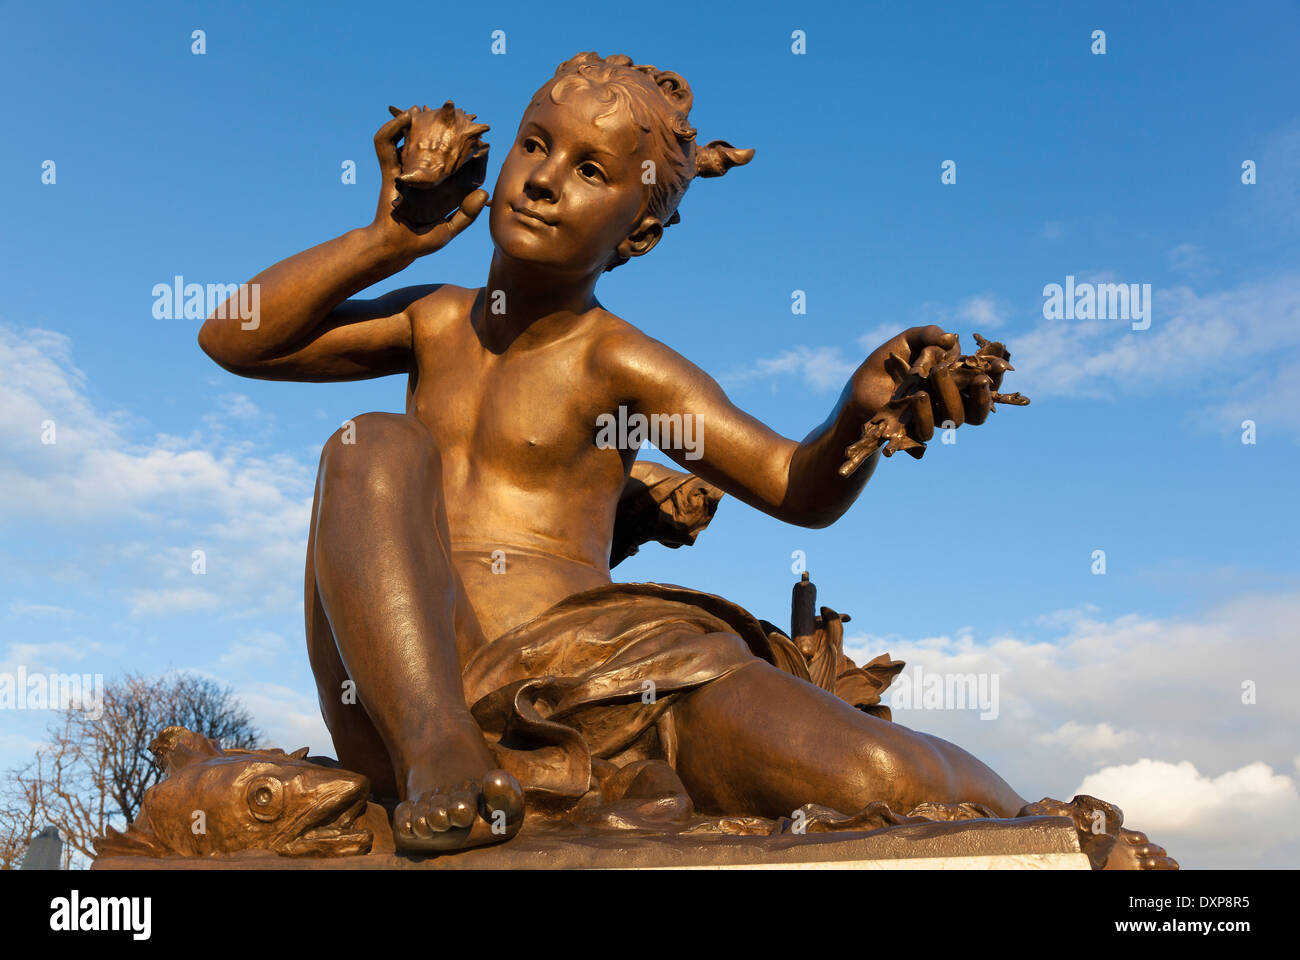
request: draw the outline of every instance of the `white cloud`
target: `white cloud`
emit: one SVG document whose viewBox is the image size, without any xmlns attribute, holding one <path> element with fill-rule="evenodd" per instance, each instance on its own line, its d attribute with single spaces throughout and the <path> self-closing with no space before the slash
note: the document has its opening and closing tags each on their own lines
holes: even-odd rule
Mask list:
<svg viewBox="0 0 1300 960">
<path fill-rule="evenodd" d="M 1208 255 L 1204 249 L 1192 243 L 1184 243 L 1176 246 L 1169 251 L 1168 256 L 1170 267 L 1173 271 L 1196 277 L 1205 275 L 1211 272 Z"/>
<path fill-rule="evenodd" d="M 734 386 L 758 379 L 774 381 L 796 375 L 808 386 L 817 391 L 840 390 L 864 357 L 854 361 L 846 358 L 838 347 L 811 347 L 801 344 L 774 357 L 759 359 L 750 367 L 733 371 L 718 378 L 724 385 Z"/>
<path fill-rule="evenodd" d="M 1004 325 L 1010 312 L 1010 306 L 989 291 L 967 297 L 955 306 L 926 302 L 919 307 L 913 323 L 886 322 L 877 325 L 858 337 L 857 344 L 862 349 L 864 357 L 911 326 L 922 326 L 934 323 L 962 337 L 962 352 L 974 352 L 976 345 L 973 340 L 972 333 L 985 334 Z"/>
<path fill-rule="evenodd" d="M 8 643 L 4 656 L 0 661 L 0 674 L 16 675 L 20 668 L 28 674 L 39 673 L 50 674 L 96 672 L 86 670 L 84 664 L 89 654 L 100 652 L 104 649 L 97 643 L 79 644 L 61 640 L 33 642 L 17 641 Z"/>
<path fill-rule="evenodd" d="M 1116 731 L 1107 721 L 1091 725 L 1082 724 L 1075 721 L 1068 721 L 1053 731 L 1039 734 L 1034 737 L 1034 742 L 1042 744 L 1060 744 L 1080 754 L 1086 755 L 1111 752 L 1134 741 L 1137 735 L 1131 731 Z"/>
<path fill-rule="evenodd" d="M 255 722 L 264 732 L 264 744 L 290 751 L 308 745 L 312 754 L 334 755 L 332 741 L 321 717 L 319 704 L 316 699 L 284 685 L 272 683 L 253 683 L 240 691 L 239 697 L 251 712 Z"/>
<path fill-rule="evenodd" d="M 1215 777 L 1204 776 L 1191 761 L 1175 763 L 1144 758 L 1132 764 L 1108 767 L 1086 777 L 1074 792 L 1105 798 L 1122 809 L 1127 827 L 1136 826 L 1178 858 L 1179 846 L 1214 856 L 1216 867 L 1251 867 L 1268 857 L 1289 849 L 1293 857 L 1300 839 L 1300 796 L 1295 781 L 1262 762 L 1253 762 Z"/>
<path fill-rule="evenodd" d="M 220 605 L 220 598 L 211 592 L 195 587 L 154 590 L 140 590 L 133 592 L 131 600 L 131 616 L 162 616 L 174 614 L 217 609 Z"/>
<path fill-rule="evenodd" d="M 8 605 L 9 615 L 17 617 L 52 617 L 65 618 L 74 615 L 75 611 L 58 605 L 28 603 L 20 600 L 13 600 Z"/>
<path fill-rule="evenodd" d="M 1032 330 L 1009 339 L 1016 371 L 1016 387 L 1033 397 L 1070 396 L 1101 398 L 1118 394 L 1140 394 L 1191 383 L 1225 399 L 1247 395 L 1233 387 L 1242 376 L 1267 367 L 1300 344 L 1300 274 L 1288 274 L 1202 295 L 1185 286 L 1155 291 L 1150 330 L 1134 331 L 1126 320 L 1040 320 Z M 1277 398 L 1263 397 L 1260 404 L 1274 404 Z M 1279 408 L 1279 417 L 1290 415 Z"/>
<path fill-rule="evenodd" d="M 219 408 L 227 417 L 250 418 L 257 418 L 267 416 L 246 394 L 226 394 L 218 397 L 217 402 Z"/>
<path fill-rule="evenodd" d="M 266 630 L 256 629 L 232 642 L 226 652 L 221 656 L 220 661 L 223 666 L 230 667 L 273 663 L 282 656 L 287 642 L 278 634 Z"/>
<path fill-rule="evenodd" d="M 881 346 L 894 338 L 906 328 L 896 323 L 888 322 L 876 326 L 858 337 L 857 342 L 862 351 L 864 359 Z"/>
<path fill-rule="evenodd" d="M 1294 413 L 1300 410 L 1300 360 L 1280 364 L 1271 374 L 1262 371 L 1246 373 L 1238 382 L 1230 397 L 1202 407 L 1193 414 L 1193 419 L 1224 436 L 1241 438 L 1245 421 L 1249 420 L 1255 423 L 1255 443 L 1267 445 L 1272 439 L 1279 437 L 1300 443 L 1300 417 Z"/>
<path fill-rule="evenodd" d="M 90 399 L 84 375 L 74 366 L 69 338 L 41 329 L 18 330 L 0 324 L 0 404 L 7 412 L 0 425 L 0 522 L 42 519 L 54 524 L 76 523 L 84 548 L 89 524 L 132 524 L 133 542 L 112 549 L 143 568 L 135 582 L 164 581 L 158 589 L 137 590 L 129 599 L 132 615 L 161 615 L 219 609 L 228 616 L 246 615 L 272 608 L 291 609 L 299 602 L 301 569 L 314 482 L 314 464 L 283 454 L 258 455 L 242 426 L 239 440 L 229 441 L 222 426 L 230 417 L 243 424 L 264 416 L 242 393 L 216 397 L 217 410 L 203 418 L 209 429 L 187 438 L 157 434 L 144 443 L 132 438 L 142 425 L 129 423 L 124 413 L 103 413 Z M 208 573 L 202 583 L 181 584 L 177 579 L 191 579 L 191 553 L 198 548 L 208 554 Z M 55 443 L 42 443 L 42 433 L 52 421 Z"/>
<path fill-rule="evenodd" d="M 1008 308 L 997 300 L 992 294 L 986 293 L 969 297 L 961 302 L 953 313 L 952 322 L 959 333 L 980 332 L 989 329 L 995 329 L 1004 325 Z"/>
<path fill-rule="evenodd" d="M 1290 769 L 1296 759 L 1300 708 L 1287 679 L 1300 671 L 1294 624 L 1300 621 L 1300 593 L 1244 594 L 1199 615 L 1161 619 L 1132 615 L 1097 620 L 1094 611 L 1056 611 L 1020 636 L 998 635 L 978 639 L 969 632 L 916 639 L 856 635 L 846 639 L 846 652 L 859 663 L 885 651 L 931 673 L 998 675 L 999 717 L 989 722 L 970 710 L 895 710 L 895 720 L 958 744 L 991 766 L 1031 801 L 1046 796 L 1069 800 L 1071 784 L 1088 782 L 1091 792 L 1124 808 L 1128 825 L 1147 832 L 1187 866 L 1246 865 L 1295 866 L 1300 856 L 1295 840 L 1270 846 L 1275 821 L 1236 815 L 1228 828 L 1199 813 L 1196 824 L 1170 838 L 1142 818 L 1145 807 L 1113 794 L 1112 780 L 1090 781 L 1089 775 L 1128 768 L 1150 758 L 1213 773 L 1214 790 L 1285 799 L 1287 788 L 1271 771 Z M 1255 686 L 1254 703 L 1242 695 L 1247 681 Z M 1225 772 L 1248 771 L 1220 782 Z M 1230 829 L 1235 840 L 1227 844 L 1223 830 Z M 1143 777 L 1156 772 L 1143 766 Z"/>
</svg>

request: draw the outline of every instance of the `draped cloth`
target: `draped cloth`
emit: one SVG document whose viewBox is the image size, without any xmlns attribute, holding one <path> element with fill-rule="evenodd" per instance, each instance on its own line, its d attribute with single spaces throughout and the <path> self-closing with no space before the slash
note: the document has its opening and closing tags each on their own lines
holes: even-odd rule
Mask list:
<svg viewBox="0 0 1300 960">
<path fill-rule="evenodd" d="M 817 631 L 817 650 L 806 658 L 786 634 L 723 598 L 671 584 L 609 584 L 567 598 L 478 650 L 464 668 L 465 696 L 501 767 L 512 773 L 525 789 L 530 815 L 557 816 L 621 828 L 665 828 L 730 832 L 768 832 L 772 824 L 752 818 L 698 818 L 676 773 L 676 733 L 669 707 L 680 697 L 759 659 L 833 692 L 862 709 L 888 717 L 878 698 L 904 664 L 882 656 L 860 669 L 841 653 L 837 613 L 823 607 L 823 623 L 834 621 L 835 629 Z"/>
<path fill-rule="evenodd" d="M 466 666 L 463 676 L 467 702 L 494 748 L 502 767 L 517 777 L 532 801 L 565 803 L 580 798 L 590 790 L 594 760 L 609 761 L 616 767 L 651 758 L 675 764 L 675 738 L 666 711 L 680 695 L 713 681 L 758 658 L 774 661 L 765 627 L 742 608 L 719 597 L 676 586 L 648 584 L 611 584 L 573 595 L 479 649 Z"/>
</svg>

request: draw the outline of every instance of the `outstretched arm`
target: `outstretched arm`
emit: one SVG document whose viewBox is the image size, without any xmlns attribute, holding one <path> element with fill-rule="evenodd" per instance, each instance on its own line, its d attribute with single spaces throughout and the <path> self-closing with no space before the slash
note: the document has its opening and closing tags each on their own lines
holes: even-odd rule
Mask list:
<svg viewBox="0 0 1300 960">
<path fill-rule="evenodd" d="M 909 362 L 928 348 L 947 350 L 956 345 L 956 336 L 933 325 L 908 329 L 873 352 L 851 378 L 825 421 L 799 442 L 784 437 L 735 406 L 712 378 L 669 348 L 649 338 L 620 337 L 612 351 L 613 367 L 624 380 L 637 412 L 645 415 L 694 416 L 702 435 L 698 461 L 686 457 L 691 451 L 665 446 L 663 452 L 688 469 L 732 495 L 781 520 L 806 527 L 825 527 L 840 517 L 856 499 L 873 472 L 880 454 L 874 453 L 849 478 L 839 475 L 846 448 L 861 437 L 863 425 L 888 401 L 896 386 L 883 365 L 891 351 Z M 917 440 L 928 440 L 933 431 L 932 421 L 926 434 L 925 418 L 919 418 Z M 981 423 L 977 408 L 967 420 Z M 976 408 L 985 401 L 970 398 Z"/>
<path fill-rule="evenodd" d="M 412 338 L 408 307 L 436 286 L 408 287 L 370 301 L 347 300 L 361 290 L 405 268 L 417 258 L 442 248 L 473 221 L 487 201 L 487 192 L 478 189 L 486 156 L 466 165 L 439 188 L 447 217 L 434 224 L 417 228 L 395 216 L 396 178 L 400 171 L 396 144 L 411 126 L 410 110 L 397 114 L 374 135 L 382 182 L 375 221 L 291 257 L 254 276 L 248 283 L 257 285 L 259 311 L 252 320 L 243 320 L 230 300 L 207 319 L 199 334 L 199 344 L 215 361 L 234 373 L 255 378 L 310 381 L 351 380 L 407 372 L 411 364 Z"/>
</svg>

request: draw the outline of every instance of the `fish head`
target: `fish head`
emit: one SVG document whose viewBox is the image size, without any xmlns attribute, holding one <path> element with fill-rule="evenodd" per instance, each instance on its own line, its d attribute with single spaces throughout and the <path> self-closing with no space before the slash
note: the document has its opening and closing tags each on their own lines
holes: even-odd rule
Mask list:
<svg viewBox="0 0 1300 960">
<path fill-rule="evenodd" d="M 168 848 L 186 857 L 262 849 L 288 856 L 338 856 L 368 853 L 373 838 L 370 830 L 358 824 L 369 795 L 368 778 L 351 772 L 324 767 L 284 754 L 231 753 L 180 768 L 149 791 L 144 806 L 154 831 Z"/>
</svg>

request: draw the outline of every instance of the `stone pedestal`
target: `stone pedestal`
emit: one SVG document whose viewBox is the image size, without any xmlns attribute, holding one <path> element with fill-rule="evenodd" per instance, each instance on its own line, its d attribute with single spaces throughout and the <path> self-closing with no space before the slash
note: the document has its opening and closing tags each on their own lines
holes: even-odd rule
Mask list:
<svg viewBox="0 0 1300 960">
<path fill-rule="evenodd" d="M 92 869 L 248 869 L 373 870 L 559 869 L 1089 869 L 1089 860 L 1080 850 L 1077 833 L 1070 819 L 1059 817 L 1028 817 L 1011 820 L 978 820 L 903 825 L 870 832 L 816 833 L 770 837 L 641 835 L 586 831 L 566 825 L 544 830 L 526 831 L 506 843 L 433 857 L 411 857 L 379 852 L 366 856 L 325 859 L 288 858 L 257 853 L 188 860 L 133 857 L 100 857 Z"/>
</svg>

